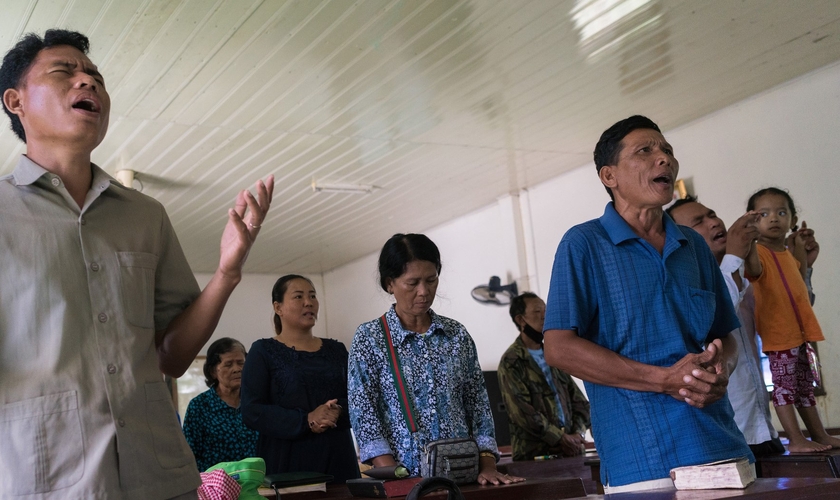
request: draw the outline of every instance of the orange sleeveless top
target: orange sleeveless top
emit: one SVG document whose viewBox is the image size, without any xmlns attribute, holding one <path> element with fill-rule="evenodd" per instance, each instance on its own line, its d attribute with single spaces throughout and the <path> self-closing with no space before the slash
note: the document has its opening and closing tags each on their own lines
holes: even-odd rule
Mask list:
<svg viewBox="0 0 840 500">
<path fill-rule="evenodd" d="M 762 245 L 755 245 L 763 268 L 762 275 L 757 278 L 748 276 L 754 289 L 755 301 L 755 322 L 757 331 L 761 338 L 763 351 L 781 351 L 796 347 L 807 341 L 820 341 L 824 339 L 821 329 L 811 306 L 806 285 L 799 271 L 800 263 L 789 251 L 775 252 Z M 778 268 L 773 257 L 774 252 L 779 262 L 802 320 L 801 329 Z"/>
</svg>

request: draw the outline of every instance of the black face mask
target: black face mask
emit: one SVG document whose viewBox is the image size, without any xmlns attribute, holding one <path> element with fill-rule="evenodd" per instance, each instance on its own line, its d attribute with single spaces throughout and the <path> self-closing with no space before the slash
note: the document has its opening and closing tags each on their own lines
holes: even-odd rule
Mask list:
<svg viewBox="0 0 840 500">
<path fill-rule="evenodd" d="M 542 331 L 539 331 L 533 328 L 526 322 L 525 322 L 523 331 L 528 338 L 537 343 L 541 346 L 543 345 L 543 340 L 544 336 Z"/>
</svg>

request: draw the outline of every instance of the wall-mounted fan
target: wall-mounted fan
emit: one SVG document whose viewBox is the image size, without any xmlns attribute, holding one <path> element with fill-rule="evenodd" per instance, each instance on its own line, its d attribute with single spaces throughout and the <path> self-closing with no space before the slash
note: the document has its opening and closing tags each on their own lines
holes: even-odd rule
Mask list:
<svg viewBox="0 0 840 500">
<path fill-rule="evenodd" d="M 497 276 L 492 276 L 487 285 L 480 285 L 475 287 L 471 292 L 472 297 L 479 302 L 498 305 L 506 305 L 510 303 L 513 297 L 518 296 L 518 289 L 515 281 L 507 285 L 501 285 L 501 279 Z"/>
</svg>

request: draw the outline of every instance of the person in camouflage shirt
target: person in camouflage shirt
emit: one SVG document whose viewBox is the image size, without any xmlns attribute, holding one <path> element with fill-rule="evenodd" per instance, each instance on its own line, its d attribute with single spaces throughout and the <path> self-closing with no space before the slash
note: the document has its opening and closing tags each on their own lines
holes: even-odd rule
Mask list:
<svg viewBox="0 0 840 500">
<path fill-rule="evenodd" d="M 581 454 L 583 434 L 590 425 L 590 404 L 571 377 L 557 368 L 549 367 L 544 358 L 542 342 L 542 331 L 545 314 L 545 302 L 532 292 L 526 292 L 511 300 L 510 314 L 520 333 L 501 359 L 498 370 L 499 383 L 510 421 L 513 460 L 533 460 L 536 456 L 552 455 L 573 456 Z"/>
</svg>

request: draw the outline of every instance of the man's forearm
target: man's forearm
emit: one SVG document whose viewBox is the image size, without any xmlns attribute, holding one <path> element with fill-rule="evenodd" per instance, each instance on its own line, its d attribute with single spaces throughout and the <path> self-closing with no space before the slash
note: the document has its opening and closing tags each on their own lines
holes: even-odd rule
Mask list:
<svg viewBox="0 0 840 500">
<path fill-rule="evenodd" d="M 214 332 L 226 303 L 232 292 L 241 280 L 241 276 L 225 275 L 218 270 L 196 300 L 170 323 L 166 329 L 157 333 L 156 344 L 160 370 L 165 374 L 178 378 L 184 373 Z"/>
<path fill-rule="evenodd" d="M 815 294 L 813 291 L 811 278 L 813 273 L 813 267 L 809 267 L 806 269 L 805 278 L 804 278 L 810 302 L 813 307 L 815 301 Z"/>
<path fill-rule="evenodd" d="M 548 330 L 545 335 L 545 356 L 548 363 L 575 377 L 603 385 L 639 391 L 654 392 L 664 392 L 664 372 L 662 368 L 634 361 L 580 337 L 574 331 L 564 330 Z"/>
<path fill-rule="evenodd" d="M 721 375 L 709 373 L 705 368 L 712 365 L 716 366 L 721 363 L 720 345 L 697 354 L 688 353 L 676 363 L 669 367 L 654 366 L 634 361 L 580 337 L 572 330 L 548 330 L 545 335 L 545 355 L 549 364 L 579 378 L 603 385 L 643 392 L 664 393 L 697 407 L 702 407 L 719 399 L 725 392 L 725 385 L 720 385 Z"/>
<path fill-rule="evenodd" d="M 732 333 L 731 333 L 721 339 L 722 347 L 722 365 L 727 369 L 727 375 L 732 373 L 737 365 L 738 357 L 738 345 Z"/>
</svg>

